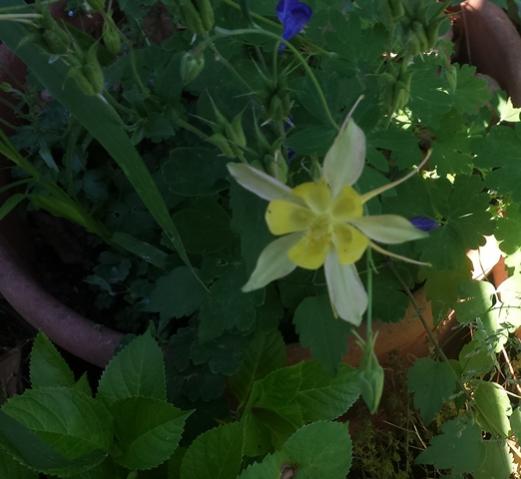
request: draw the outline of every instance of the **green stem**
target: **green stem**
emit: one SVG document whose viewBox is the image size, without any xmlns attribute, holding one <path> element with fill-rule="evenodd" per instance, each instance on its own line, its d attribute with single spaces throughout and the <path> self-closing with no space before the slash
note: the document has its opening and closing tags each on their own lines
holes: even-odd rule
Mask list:
<svg viewBox="0 0 521 479">
<path fill-rule="evenodd" d="M 373 316 L 373 265 L 372 252 L 370 248 L 366 252 L 367 276 L 367 285 L 368 305 L 367 310 L 366 337 L 366 341 L 370 341 L 373 336 L 372 324 Z"/>
<path fill-rule="evenodd" d="M 250 35 L 260 35 L 268 37 L 285 44 L 288 49 L 293 53 L 302 66 L 314 86 L 320 101 L 323 107 L 327 117 L 332 126 L 338 131 L 339 127 L 332 114 L 322 89 L 318 80 L 310 67 L 300 52 L 289 42 L 277 35 L 271 32 L 265 30 L 249 29 L 225 30 L 216 28 L 217 32 L 214 36 L 207 38 L 201 45 L 208 44 L 214 40 L 235 36 Z"/>
</svg>

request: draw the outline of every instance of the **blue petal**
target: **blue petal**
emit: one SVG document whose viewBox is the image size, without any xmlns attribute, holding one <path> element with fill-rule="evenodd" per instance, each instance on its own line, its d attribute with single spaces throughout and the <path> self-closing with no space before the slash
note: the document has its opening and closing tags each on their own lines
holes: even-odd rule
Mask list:
<svg viewBox="0 0 521 479">
<path fill-rule="evenodd" d="M 436 229 L 440 226 L 435 220 L 428 217 L 420 216 L 416 216 L 412 218 L 411 217 L 410 222 L 418 229 L 428 232 L 432 231 Z"/>
<path fill-rule="evenodd" d="M 290 40 L 303 30 L 303 29 L 310 20 L 312 15 L 312 10 L 308 5 L 297 0 L 279 0 L 276 9 L 277 17 L 284 27 L 282 37 L 286 40 Z"/>
</svg>

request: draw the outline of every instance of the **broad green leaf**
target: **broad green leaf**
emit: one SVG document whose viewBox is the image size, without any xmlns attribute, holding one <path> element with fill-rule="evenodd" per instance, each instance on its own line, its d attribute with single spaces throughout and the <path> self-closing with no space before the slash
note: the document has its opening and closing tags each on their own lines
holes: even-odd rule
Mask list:
<svg viewBox="0 0 521 479">
<path fill-rule="evenodd" d="M 114 463 L 110 457 L 109 457 L 99 465 L 85 472 L 73 476 L 69 479 L 128 479 L 128 472 L 119 466 Z"/>
<path fill-rule="evenodd" d="M 483 461 L 484 447 L 481 437 L 481 428 L 475 424 L 469 422 L 469 418 L 461 417 L 456 419 L 447 421 L 442 425 L 442 434 L 438 435 L 433 438 L 429 447 L 416 458 L 416 463 L 421 464 L 431 464 L 440 469 L 451 469 L 456 473 L 471 472 L 476 470 Z"/>
<path fill-rule="evenodd" d="M 241 402 L 246 400 L 255 381 L 261 379 L 274 370 L 284 366 L 286 359 L 286 353 L 284 341 L 280 333 L 274 329 L 270 331 L 259 331 L 255 336 L 248 347 L 242 362 L 241 367 L 237 374 L 231 377 L 229 381 L 231 388 L 235 395 Z"/>
<path fill-rule="evenodd" d="M 457 383 L 457 379 L 449 364 L 445 362 L 434 361 L 430 358 L 422 358 L 417 360 L 408 372 L 408 390 L 414 394 L 414 406 L 419 409 L 423 419 L 427 422 L 432 421 L 445 401 L 452 395 L 455 390 Z"/>
<path fill-rule="evenodd" d="M 512 473 L 517 471 L 507 443 L 505 440 L 488 440 L 483 442 L 483 452 L 484 458 L 479 468 L 474 472 L 473 477 L 475 479 L 509 479 Z"/>
<path fill-rule="evenodd" d="M 513 432 L 518 439 L 518 442 L 521 442 L 521 408 L 517 407 L 512 414 L 510 418 L 510 423 L 512 432 Z"/>
<path fill-rule="evenodd" d="M 30 376 L 32 388 L 51 386 L 73 386 L 75 382 L 74 374 L 56 348 L 52 343 L 41 331 L 36 337 L 34 341 L 30 359 Z"/>
<path fill-rule="evenodd" d="M 162 321 L 169 320 L 173 318 L 179 318 L 193 314 L 201 305 L 204 295 L 204 291 L 202 287 L 193 276 L 189 268 L 182 266 L 174 269 L 166 275 L 159 277 L 150 295 L 150 301 L 146 306 L 146 310 L 152 312 L 158 312 Z"/>
<path fill-rule="evenodd" d="M 319 155 L 323 157 L 333 142 L 336 133 L 335 130 L 330 127 L 316 125 L 299 129 L 290 135 L 287 142 L 287 146 L 296 152 L 299 156 L 310 155 Z"/>
<path fill-rule="evenodd" d="M 300 344 L 310 349 L 314 358 L 321 362 L 325 369 L 331 373 L 335 372 L 347 350 L 348 338 L 350 334 L 351 326 L 347 322 L 333 316 L 331 307 L 328 296 L 323 295 L 319 297 L 306 298 L 298 307 L 295 312 L 293 319 L 297 333 L 299 334 Z"/>
<path fill-rule="evenodd" d="M 169 188 L 173 192 L 179 195 L 188 196 L 197 196 L 210 195 L 218 192 L 226 187 L 226 183 L 224 180 L 226 176 L 226 159 L 218 155 L 217 149 L 201 148 L 178 148 L 173 150 L 168 160 L 162 164 L 162 174 Z"/>
<path fill-rule="evenodd" d="M 500 385 L 496 383 L 484 381 L 476 381 L 474 392 L 474 404 L 476 411 L 478 420 L 484 429 L 492 434 L 507 437 L 510 430 L 510 426 L 509 417 L 512 413 L 512 407 L 508 396 L 504 388 Z"/>
<path fill-rule="evenodd" d="M 219 426 L 202 434 L 195 439 L 185 453 L 181 467 L 181 479 L 227 479 L 236 478 L 240 471 L 243 454 L 243 448 L 242 427 L 240 423 L 236 422 Z"/>
<path fill-rule="evenodd" d="M 88 379 L 87 373 L 84 373 L 80 378 L 79 380 L 75 382 L 73 388 L 82 393 L 88 396 L 93 396 L 93 394 L 91 386 Z"/>
<path fill-rule="evenodd" d="M 86 464 L 94 468 L 107 454 L 112 442 L 112 420 L 108 411 L 103 404 L 73 389 L 60 387 L 43 387 L 33 390 L 27 390 L 24 394 L 12 398 L 2 407 L 2 412 L 20 423 L 33 433 L 53 451 L 49 464 L 38 468 L 45 471 L 53 471 L 58 474 L 71 467 L 78 472 L 87 469 Z M 10 451 L 15 450 L 17 454 L 22 453 L 16 443 L 7 442 Z M 23 455 L 21 459 L 25 464 L 33 465 L 33 459 L 29 452 L 29 463 Z M 18 434 L 14 431 L 4 431 L 4 438 L 12 434 Z M 34 457 L 38 458 L 37 449 Z"/>
<path fill-rule="evenodd" d="M 111 409 L 114 416 L 115 442 L 111 455 L 115 462 L 129 469 L 151 469 L 163 463 L 175 452 L 183 432 L 185 421 L 191 413 L 185 412 L 162 400 L 149 398 L 135 397 L 127 399 L 123 399 L 112 404 Z"/>
<path fill-rule="evenodd" d="M 21 423 L 15 420 L 0 410 L 0 449 L 21 463 L 34 470 L 56 475 L 59 477 L 65 477 L 81 471 L 85 471 L 94 467 L 106 457 L 106 452 L 98 451 L 93 452 L 79 458 L 71 459 L 63 455 L 32 431 Z"/>
<path fill-rule="evenodd" d="M 34 41 L 26 41 L 29 34 L 28 29 L 13 22 L 2 26 L 0 37 L 29 68 L 51 95 L 67 107 L 70 111 L 89 132 L 108 152 L 124 173 L 152 215 L 185 263 L 189 263 L 183 244 L 160 192 L 147 167 L 128 137 L 121 119 L 116 112 L 102 96 L 88 96 L 83 93 L 74 80 L 68 76 L 68 66 L 61 60 L 49 62 L 49 55 Z"/>
<path fill-rule="evenodd" d="M 459 354 L 459 363 L 462 370 L 462 374 L 471 377 L 479 376 L 488 372 L 494 367 L 495 361 L 495 354 L 487 344 L 477 338 L 473 338 L 469 343 L 465 344 Z"/>
<path fill-rule="evenodd" d="M 488 281 L 473 281 L 462 282 L 459 288 L 460 300 L 455 306 L 455 310 L 459 324 L 467 324 L 485 316 L 492 306 L 492 297 L 495 292 L 494 286 Z"/>
<path fill-rule="evenodd" d="M 12 211 L 25 199 L 26 199 L 26 195 L 20 193 L 16 193 L 8 197 L 1 205 L 0 208 L 0 220 L 6 217 Z"/>
<path fill-rule="evenodd" d="M 38 479 L 38 474 L 23 466 L 12 458 L 0 448 L 0 477 L 7 479 Z"/>
<path fill-rule="evenodd" d="M 109 405 L 118 400 L 136 397 L 154 398 L 161 400 L 166 399 L 166 384 L 163 354 L 157 343 L 150 334 L 150 332 L 136 338 L 114 357 L 107 366 L 100 380 L 98 390 L 98 397 L 103 398 Z"/>
<path fill-rule="evenodd" d="M 303 427 L 296 431 L 277 452 L 266 457 L 262 462 L 251 465 L 240 474 L 239 479 L 280 479 L 282 471 L 295 471 L 300 479 L 315 479 L 319 478 L 336 479 L 344 479 L 348 474 L 351 466 L 352 446 L 347 424 L 321 421 Z"/>
</svg>

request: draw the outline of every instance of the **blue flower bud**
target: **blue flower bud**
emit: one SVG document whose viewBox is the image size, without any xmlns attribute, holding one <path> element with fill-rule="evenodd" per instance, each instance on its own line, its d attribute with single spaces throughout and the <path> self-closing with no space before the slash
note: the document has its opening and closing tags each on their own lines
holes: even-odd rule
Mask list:
<svg viewBox="0 0 521 479">
<path fill-rule="evenodd" d="M 299 34 L 310 20 L 312 15 L 312 9 L 306 4 L 297 0 L 279 0 L 276 9 L 277 17 L 284 27 L 282 37 L 284 40 L 289 40 Z"/>
<path fill-rule="evenodd" d="M 416 216 L 412 218 L 411 217 L 410 222 L 418 229 L 428 232 L 432 231 L 436 229 L 440 226 L 438 222 L 431 218 L 422 216 Z"/>
</svg>

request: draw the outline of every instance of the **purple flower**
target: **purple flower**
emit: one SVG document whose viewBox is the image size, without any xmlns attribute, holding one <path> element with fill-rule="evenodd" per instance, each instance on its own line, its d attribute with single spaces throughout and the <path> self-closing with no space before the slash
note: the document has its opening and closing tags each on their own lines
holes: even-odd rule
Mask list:
<svg viewBox="0 0 521 479">
<path fill-rule="evenodd" d="M 312 9 L 306 4 L 297 0 L 279 0 L 276 8 L 277 16 L 283 27 L 283 31 L 282 38 L 286 40 L 290 40 L 303 30 L 303 29 L 310 20 L 312 15 Z"/>
<path fill-rule="evenodd" d="M 440 225 L 435 220 L 428 217 L 420 216 L 416 216 L 412 218 L 411 217 L 410 221 L 415 227 L 423 231 L 429 232 L 437 229 Z"/>
</svg>

